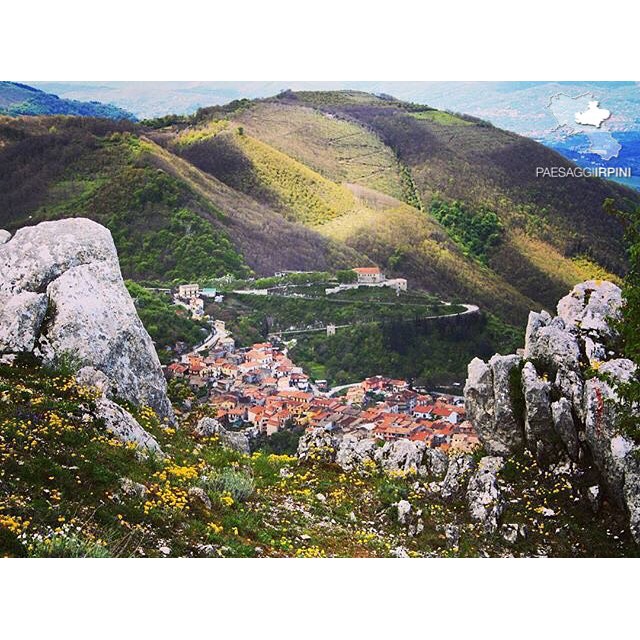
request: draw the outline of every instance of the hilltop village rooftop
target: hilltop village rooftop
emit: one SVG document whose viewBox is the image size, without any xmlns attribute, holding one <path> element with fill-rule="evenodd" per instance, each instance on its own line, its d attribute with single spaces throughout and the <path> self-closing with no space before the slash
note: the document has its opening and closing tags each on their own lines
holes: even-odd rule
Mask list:
<svg viewBox="0 0 640 640">
<path fill-rule="evenodd" d="M 342 389 L 342 394 L 334 398 L 321 391 L 305 372 L 288 357 L 286 349 L 281 349 L 268 342 L 254 344 L 248 348 L 238 349 L 228 336 L 224 343 L 215 345 L 207 355 L 189 354 L 166 367 L 166 376 L 184 379 L 202 401 L 216 409 L 215 416 L 225 426 L 240 429 L 247 428 L 269 436 L 279 431 L 296 427 L 311 428 L 323 427 L 342 434 L 353 433 L 362 437 L 372 437 L 382 440 L 409 439 L 423 441 L 430 447 L 470 451 L 480 443 L 471 425 L 466 419 L 462 403 L 449 397 L 437 397 L 413 390 L 406 380 L 375 376 Z"/>
</svg>

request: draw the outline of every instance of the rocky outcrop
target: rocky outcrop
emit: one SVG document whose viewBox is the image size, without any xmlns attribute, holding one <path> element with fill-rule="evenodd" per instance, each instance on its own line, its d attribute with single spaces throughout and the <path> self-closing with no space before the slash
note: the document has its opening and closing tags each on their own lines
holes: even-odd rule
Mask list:
<svg viewBox="0 0 640 640">
<path fill-rule="evenodd" d="M 447 472 L 441 486 L 440 494 L 443 499 L 449 501 L 457 500 L 462 498 L 466 490 L 468 481 L 476 466 L 472 456 L 466 454 L 453 457 L 450 461 L 448 467 Z"/>
<path fill-rule="evenodd" d="M 380 466 L 384 470 L 390 472 L 417 473 L 422 464 L 425 448 L 425 444 L 422 442 L 413 441 L 406 439 L 401 439 L 390 442 L 386 442 L 382 447 L 377 448 L 374 455 L 374 459 Z"/>
<path fill-rule="evenodd" d="M 477 358 L 469 364 L 465 395 L 467 414 L 474 424 L 485 450 L 492 455 L 507 456 L 517 451 L 519 442 L 523 442 L 543 467 L 592 459 L 600 475 L 607 495 L 628 512 L 632 534 L 640 543 L 640 449 L 618 426 L 617 414 L 619 405 L 616 389 L 618 383 L 627 381 L 636 373 L 632 361 L 616 356 L 615 320 L 619 319 L 623 302 L 621 290 L 610 282 L 588 281 L 578 285 L 558 303 L 556 318 L 545 312 L 530 314 L 525 335 L 524 364 L 520 363 L 519 356 L 495 356 L 487 363 Z M 474 494 L 475 512 L 482 513 Z M 476 473 L 470 487 L 481 481 Z M 495 528 L 491 516 L 489 529 Z M 599 505 L 600 495 L 599 488 L 596 497 Z"/>
<path fill-rule="evenodd" d="M 90 220 L 77 218 L 44 223 L 18 230 L 14 236 L 0 243 L 0 354 L 32 353 L 50 365 L 70 360 L 79 366 L 88 366 L 105 374 L 110 381 L 112 395 L 137 405 L 149 405 L 163 418 L 171 419 L 173 415 L 170 403 L 166 395 L 166 385 L 159 361 L 151 340 L 139 318 L 121 277 L 116 250 L 109 230 Z"/>
<path fill-rule="evenodd" d="M 504 465 L 503 457 L 492 457 L 486 456 L 481 459 L 476 470 L 470 478 L 466 494 L 470 514 L 472 519 L 480 523 L 487 534 L 494 534 L 498 529 L 499 523 L 505 504 L 499 484 L 498 473 Z"/>
<path fill-rule="evenodd" d="M 366 463 L 374 463 L 374 455 L 377 447 L 375 439 L 369 438 L 358 438 L 357 436 L 349 434 L 342 439 L 339 447 L 336 452 L 336 462 L 340 467 L 346 471 L 353 471 L 359 468 L 364 468 Z"/>
<path fill-rule="evenodd" d="M 297 450 L 297 456 L 300 461 L 318 461 L 335 462 L 338 446 L 341 440 L 334 436 L 330 431 L 323 428 L 318 428 L 307 431 L 300 437 Z"/>
<path fill-rule="evenodd" d="M 96 405 L 96 417 L 103 421 L 105 428 L 120 440 L 135 444 L 138 448 L 147 450 L 162 455 L 162 452 L 157 442 L 135 419 L 132 415 L 123 408 L 114 402 L 106 398 L 102 397 L 97 400 Z"/>
<path fill-rule="evenodd" d="M 522 451 L 524 444 L 522 428 L 514 411 L 511 383 L 513 369 L 520 366 L 521 358 L 516 355 L 503 356 L 495 354 L 487 364 L 477 357 L 468 366 L 468 377 L 464 389 L 467 415 L 482 438 L 487 453 L 494 455 L 507 455 Z"/>
<path fill-rule="evenodd" d="M 226 429 L 217 419 L 206 417 L 199 421 L 195 429 L 195 434 L 204 437 L 210 437 L 216 435 L 220 438 L 220 442 L 225 446 L 229 448 L 246 454 L 250 453 L 250 441 L 247 435 L 242 432 L 236 432 Z"/>
</svg>

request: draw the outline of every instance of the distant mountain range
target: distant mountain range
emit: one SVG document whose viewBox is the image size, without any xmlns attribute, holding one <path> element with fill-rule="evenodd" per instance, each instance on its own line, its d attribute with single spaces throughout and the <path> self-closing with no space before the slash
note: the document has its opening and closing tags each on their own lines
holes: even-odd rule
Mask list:
<svg viewBox="0 0 640 640">
<path fill-rule="evenodd" d="M 135 116 L 131 113 L 113 105 L 94 101 L 84 101 L 62 98 L 24 84 L 4 81 L 0 81 L 0 115 L 18 116 L 23 115 L 35 116 L 40 115 L 68 115 L 107 118 L 118 120 L 123 119 L 136 120 Z"/>
</svg>

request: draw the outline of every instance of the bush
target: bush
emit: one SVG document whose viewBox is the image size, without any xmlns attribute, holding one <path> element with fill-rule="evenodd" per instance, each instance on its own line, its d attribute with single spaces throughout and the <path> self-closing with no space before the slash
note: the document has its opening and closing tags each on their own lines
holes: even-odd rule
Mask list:
<svg viewBox="0 0 640 640">
<path fill-rule="evenodd" d="M 239 471 L 230 468 L 226 468 L 221 471 L 212 473 L 202 478 L 199 483 L 202 488 L 209 494 L 228 494 L 237 502 L 242 502 L 247 500 L 253 494 L 255 487 L 253 478 Z"/>
<path fill-rule="evenodd" d="M 75 534 L 55 534 L 50 537 L 35 540 L 30 549 L 30 556 L 35 557 L 76 558 L 106 558 L 110 557 L 108 549 L 94 542 L 83 539 Z"/>
</svg>

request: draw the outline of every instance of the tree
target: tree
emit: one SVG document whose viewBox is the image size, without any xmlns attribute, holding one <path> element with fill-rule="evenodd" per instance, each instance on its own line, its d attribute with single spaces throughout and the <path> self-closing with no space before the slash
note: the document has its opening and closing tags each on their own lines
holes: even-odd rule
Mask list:
<svg viewBox="0 0 640 640">
<path fill-rule="evenodd" d="M 617 213 L 624 221 L 626 226 L 625 233 L 629 263 L 629 269 L 623 285 L 623 296 L 625 300 L 618 329 L 622 340 L 622 348 L 625 355 L 640 368 L 640 207 L 629 213 L 616 211 L 612 200 L 606 200 L 604 207 L 608 213 Z M 620 413 L 620 426 L 635 442 L 640 442 L 640 417 L 637 410 L 640 405 L 640 376 L 638 371 L 629 383 L 618 385 L 618 392 L 622 401 L 622 409 Z"/>
</svg>

